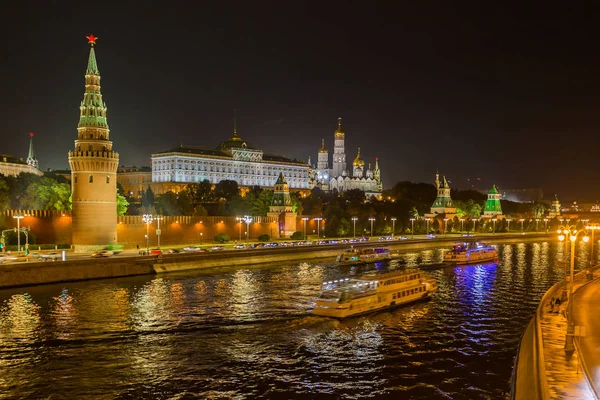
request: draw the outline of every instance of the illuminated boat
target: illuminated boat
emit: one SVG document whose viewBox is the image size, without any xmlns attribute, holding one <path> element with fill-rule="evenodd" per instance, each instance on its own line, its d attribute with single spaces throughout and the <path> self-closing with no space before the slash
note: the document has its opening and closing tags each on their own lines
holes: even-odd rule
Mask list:
<svg viewBox="0 0 600 400">
<path fill-rule="evenodd" d="M 493 246 L 484 244 L 482 243 L 475 242 L 471 243 L 455 244 L 452 249 L 444 253 L 444 262 L 449 263 L 466 264 L 497 260 L 498 256 L 498 250 Z"/>
<path fill-rule="evenodd" d="M 377 261 L 388 260 L 394 257 L 388 247 L 379 247 L 357 248 L 352 247 L 345 250 L 342 254 L 338 255 L 336 260 L 339 265 L 354 265 L 377 262 Z"/>
<path fill-rule="evenodd" d="M 392 272 L 375 276 L 370 276 L 353 279 L 347 278 L 323 283 L 322 291 L 312 311 L 314 315 L 330 317 L 341 319 L 395 307 L 413 302 L 430 298 L 438 287 L 437 282 L 427 276 L 425 272 L 414 270 L 405 270 Z"/>
</svg>

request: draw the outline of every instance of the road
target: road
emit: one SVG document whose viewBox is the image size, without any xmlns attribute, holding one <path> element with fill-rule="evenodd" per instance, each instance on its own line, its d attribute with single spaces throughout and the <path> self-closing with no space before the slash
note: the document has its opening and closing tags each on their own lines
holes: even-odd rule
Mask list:
<svg viewBox="0 0 600 400">
<path fill-rule="evenodd" d="M 600 278 L 578 290 L 574 295 L 573 310 L 573 318 L 575 326 L 580 326 L 585 327 L 585 336 L 576 337 L 575 340 L 578 341 L 582 358 L 588 371 L 588 375 L 592 381 L 593 387 L 597 397 L 600 398 L 600 319 L 598 316 L 598 310 L 600 310 Z"/>
</svg>

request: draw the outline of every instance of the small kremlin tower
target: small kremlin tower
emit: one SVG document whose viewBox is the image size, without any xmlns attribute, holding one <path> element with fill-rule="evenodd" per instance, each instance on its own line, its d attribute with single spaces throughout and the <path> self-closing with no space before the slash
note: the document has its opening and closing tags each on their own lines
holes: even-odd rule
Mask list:
<svg viewBox="0 0 600 400">
<path fill-rule="evenodd" d="M 289 190 L 289 186 L 284 177 L 283 173 L 281 171 L 274 188 L 274 195 L 267 216 L 278 218 L 278 223 L 280 236 L 285 237 L 290 237 L 296 230 L 296 221 L 297 213 L 293 212 L 293 208 Z"/>
<path fill-rule="evenodd" d="M 501 195 L 494 184 L 492 188 L 488 194 L 488 198 L 485 204 L 483 215 L 484 218 L 493 218 L 491 217 L 499 218 L 503 218 L 503 215 L 500 200 Z"/>
<path fill-rule="evenodd" d="M 34 134 L 30 132 L 30 142 L 28 156 L 26 161 L 28 165 L 37 169 L 39 169 L 38 162 L 36 158 L 34 149 L 33 144 L 33 138 Z"/>
<path fill-rule="evenodd" d="M 85 94 L 80 106 L 80 117 L 74 151 L 69 151 L 69 163 L 71 171 L 72 197 L 72 241 L 76 252 L 87 252 L 96 250 L 117 242 L 117 232 L 116 175 L 119 159 L 118 153 L 113 152 L 106 117 L 107 108 L 102 99 L 100 88 L 100 75 L 97 65 L 94 49 L 97 38 L 91 35 L 86 37 L 91 45 L 85 77 Z"/>
</svg>

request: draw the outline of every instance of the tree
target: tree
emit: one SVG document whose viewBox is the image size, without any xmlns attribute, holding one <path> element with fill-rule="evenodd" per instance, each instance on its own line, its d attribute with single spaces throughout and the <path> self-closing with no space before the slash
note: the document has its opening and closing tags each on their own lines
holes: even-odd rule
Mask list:
<svg viewBox="0 0 600 400">
<path fill-rule="evenodd" d="M 161 214 L 170 216 L 181 215 L 181 211 L 178 202 L 177 195 L 172 191 L 167 191 L 158 198 L 156 202 L 156 207 Z"/>
<path fill-rule="evenodd" d="M 531 211 L 534 218 L 536 218 L 540 219 L 544 217 L 544 214 L 546 210 L 546 206 L 544 204 L 540 203 L 534 203 L 531 207 Z"/>
<path fill-rule="evenodd" d="M 36 210 L 67 210 L 71 209 L 70 197 L 71 193 L 71 187 L 67 184 L 62 184 L 50 178 L 43 177 L 37 180 L 33 180 L 25 189 L 20 197 L 19 204 L 20 208 Z"/>
<path fill-rule="evenodd" d="M 221 180 L 215 187 L 214 192 L 214 196 L 218 199 L 224 199 L 228 201 L 234 196 L 239 194 L 239 190 L 237 181 L 231 180 Z"/>
<path fill-rule="evenodd" d="M 142 193 L 142 206 L 147 208 L 150 207 L 154 206 L 155 201 L 155 197 L 153 192 L 149 186 L 146 191 Z"/>
<path fill-rule="evenodd" d="M 263 190 L 258 198 L 254 200 L 251 206 L 251 215 L 260 216 L 266 216 L 269 210 L 270 205 L 272 204 L 274 193 L 272 190 Z"/>
<path fill-rule="evenodd" d="M 116 196 L 117 210 L 117 215 L 122 216 L 126 214 L 129 204 L 126 197 L 122 195 L 118 192 Z"/>
<path fill-rule="evenodd" d="M 179 208 L 181 214 L 179 215 L 192 215 L 194 212 L 194 207 L 192 203 L 192 199 L 187 191 L 181 191 L 177 196 L 178 209 Z"/>
</svg>

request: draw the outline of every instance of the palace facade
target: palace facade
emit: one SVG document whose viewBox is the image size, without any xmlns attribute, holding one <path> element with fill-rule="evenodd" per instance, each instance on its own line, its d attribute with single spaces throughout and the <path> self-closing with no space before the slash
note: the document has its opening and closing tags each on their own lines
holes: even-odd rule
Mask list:
<svg viewBox="0 0 600 400">
<path fill-rule="evenodd" d="M 305 162 L 286 158 L 282 156 L 265 154 L 262 150 L 254 148 L 239 137 L 234 122 L 234 131 L 232 136 L 215 149 L 209 149 L 183 144 L 179 147 L 159 153 L 152 154 L 152 183 L 174 183 L 181 184 L 196 183 L 206 180 L 216 184 L 223 180 L 233 180 L 243 187 L 256 186 L 272 188 L 277 182 L 279 175 L 283 173 L 291 189 L 310 189 L 309 174 L 310 166 Z"/>
</svg>

